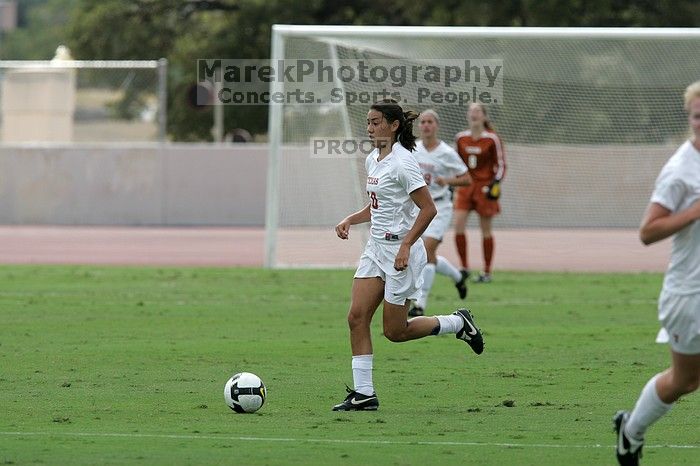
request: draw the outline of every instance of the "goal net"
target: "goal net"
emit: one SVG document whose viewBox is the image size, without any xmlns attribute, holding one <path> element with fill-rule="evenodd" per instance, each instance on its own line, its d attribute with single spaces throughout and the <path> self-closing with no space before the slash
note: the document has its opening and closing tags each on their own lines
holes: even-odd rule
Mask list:
<svg viewBox="0 0 700 466">
<path fill-rule="evenodd" d="M 355 264 L 368 233 L 365 227 L 353 227 L 348 243 L 336 238 L 333 228 L 342 218 L 366 205 L 364 155 L 360 142 L 356 147 L 347 141 L 361 141 L 366 135 L 366 115 L 371 101 L 360 102 L 362 97 L 381 95 L 382 89 L 399 90 L 407 108 L 421 111 L 433 107 L 440 115 L 440 138 L 453 145 L 455 134 L 467 128 L 466 115 L 468 103 L 486 87 L 488 66 L 492 75 L 500 63 L 496 103 L 486 104 L 491 119 L 504 144 L 507 166 L 501 201 L 502 213 L 495 220 L 496 228 L 637 228 L 660 167 L 689 134 L 682 94 L 687 84 L 700 79 L 697 51 L 700 47 L 700 31 L 684 29 L 632 29 L 367 27 L 275 26 L 273 30 L 272 61 L 334 67 L 325 80 L 316 77 L 304 82 L 272 81 L 271 91 L 287 93 L 294 90 L 313 91 L 319 98 L 313 104 L 287 99 L 284 104 L 270 105 L 270 144 L 266 222 L 266 266 L 339 266 Z M 433 84 L 424 76 L 399 82 L 379 72 L 365 80 L 335 72 L 342 66 L 392 69 L 400 64 L 409 71 L 433 64 L 445 75 L 449 66 L 461 67 L 462 79 L 446 89 L 444 76 Z M 448 101 L 447 90 L 466 97 L 463 101 Z M 339 152 L 326 150 L 333 141 L 346 144 Z M 425 87 L 441 96 L 420 99 Z M 338 89 L 343 101 L 332 100 L 333 89 Z M 478 72 L 482 86 L 474 93 Z"/>
</svg>

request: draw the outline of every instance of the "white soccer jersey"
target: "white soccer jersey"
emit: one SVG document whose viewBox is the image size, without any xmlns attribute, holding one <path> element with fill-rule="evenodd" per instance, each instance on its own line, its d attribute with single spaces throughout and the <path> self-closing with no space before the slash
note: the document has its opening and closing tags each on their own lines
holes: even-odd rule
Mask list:
<svg viewBox="0 0 700 466">
<path fill-rule="evenodd" d="M 378 149 L 373 150 L 366 159 L 367 181 L 366 188 L 370 202 L 371 224 L 370 231 L 372 238 L 383 241 L 401 241 L 413 226 L 417 215 L 417 208 L 408 194 L 426 185 L 417 162 L 413 154 L 397 142 L 392 147 L 392 152 L 380 161 L 376 161 L 379 154 Z"/>
<path fill-rule="evenodd" d="M 661 171 L 657 179 L 651 201 L 659 204 L 675 213 L 686 209 L 700 198 L 700 152 L 687 140 L 667 162 Z M 695 221 L 673 236 L 671 259 L 665 275 L 663 288 L 667 291 L 678 294 L 700 293 L 700 221 Z"/>
<path fill-rule="evenodd" d="M 439 145 L 431 151 L 427 151 L 422 141 L 417 141 L 415 156 L 418 162 L 433 199 L 440 199 L 448 197 L 449 185 L 441 186 L 435 182 L 436 177 L 449 178 L 467 173 L 467 167 L 455 150 L 443 141 L 440 141 Z"/>
</svg>

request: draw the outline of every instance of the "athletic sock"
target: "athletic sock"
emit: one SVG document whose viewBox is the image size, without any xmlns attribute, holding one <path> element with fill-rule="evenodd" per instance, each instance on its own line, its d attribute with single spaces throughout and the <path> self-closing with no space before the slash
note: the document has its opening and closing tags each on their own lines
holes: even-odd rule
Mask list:
<svg viewBox="0 0 700 466">
<path fill-rule="evenodd" d="M 352 356 L 352 366 L 354 389 L 357 392 L 368 396 L 373 394 L 374 390 L 372 378 L 373 354 L 369 354 L 367 355 L 362 355 Z"/>
<path fill-rule="evenodd" d="M 429 294 L 433 285 L 436 269 L 436 265 L 431 263 L 427 263 L 424 268 L 422 273 L 423 275 L 423 284 L 421 288 L 421 296 L 417 299 L 416 303 L 419 308 L 425 309 L 427 305 L 427 302 Z"/>
<path fill-rule="evenodd" d="M 449 277 L 456 283 L 461 280 L 461 274 L 458 269 L 451 264 L 447 259 L 442 256 L 437 256 L 436 272 Z"/>
<path fill-rule="evenodd" d="M 630 437 L 637 440 L 643 440 L 646 429 L 670 410 L 673 404 L 664 403 L 659 397 L 656 390 L 656 381 L 661 374 L 657 374 L 649 380 L 643 389 L 639 398 L 626 423 L 625 433 Z"/>
<path fill-rule="evenodd" d="M 466 235 L 463 233 L 459 233 L 455 235 L 455 240 L 458 253 L 460 257 L 461 264 L 463 269 L 468 269 L 467 242 Z"/>
<path fill-rule="evenodd" d="M 484 274 L 491 274 L 491 265 L 493 256 L 494 248 L 494 240 L 493 236 L 482 239 L 483 246 L 484 264 L 485 265 L 484 270 Z"/>
<path fill-rule="evenodd" d="M 461 317 L 453 314 L 454 315 L 442 315 L 434 316 L 439 320 L 440 328 L 437 334 L 440 335 L 450 333 L 455 334 L 463 328 L 464 323 Z"/>
</svg>

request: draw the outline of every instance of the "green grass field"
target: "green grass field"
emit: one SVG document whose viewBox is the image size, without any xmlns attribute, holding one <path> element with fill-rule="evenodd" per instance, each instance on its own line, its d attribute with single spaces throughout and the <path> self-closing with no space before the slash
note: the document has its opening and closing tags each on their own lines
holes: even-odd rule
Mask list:
<svg viewBox="0 0 700 466">
<path fill-rule="evenodd" d="M 344 384 L 352 382 L 346 314 L 353 271 L 297 270 L 63 267 L 55 266 L 4 266 L 0 268 L 0 464 L 197 464 L 402 465 L 406 464 L 583 465 L 614 464 L 611 416 L 619 408 L 631 408 L 647 378 L 668 365 L 668 348 L 653 343 L 657 329 L 655 305 L 662 278 L 657 274 L 560 274 L 499 272 L 491 285 L 471 285 L 468 303 L 485 334 L 486 351 L 478 357 L 452 336 L 434 337 L 395 345 L 382 337 L 379 314 L 374 320 L 375 383 L 382 407 L 376 412 L 335 413 L 329 408 L 344 397 Z M 699 397 L 686 398 L 648 432 L 644 464 L 697 464 L 700 456 Z M 255 372 L 266 382 L 269 398 L 257 414 L 237 415 L 223 403 L 223 385 L 231 374 L 241 371 Z M 432 313 L 450 312 L 460 304 L 452 284 L 438 276 L 430 304 Z"/>
</svg>

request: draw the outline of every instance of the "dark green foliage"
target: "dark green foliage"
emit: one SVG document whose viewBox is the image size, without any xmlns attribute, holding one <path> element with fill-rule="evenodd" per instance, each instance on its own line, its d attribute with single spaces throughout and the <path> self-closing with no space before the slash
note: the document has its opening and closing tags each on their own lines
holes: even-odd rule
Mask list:
<svg viewBox="0 0 700 466">
<path fill-rule="evenodd" d="M 545 1 L 519 0 L 497 2 L 482 0 L 437 0 L 429 2 L 410 0 L 386 0 L 382 2 L 313 0 L 303 2 L 288 0 L 230 0 L 208 1 L 184 0 L 33 0 L 21 3 L 20 15 L 24 28 L 2 37 L 0 44 L 0 58 L 51 58 L 58 43 L 67 43 L 78 59 L 155 59 L 164 57 L 170 60 L 168 130 L 173 140 L 211 140 L 212 109 L 201 111 L 191 108 L 185 101 L 187 88 L 196 81 L 196 60 L 204 58 L 262 59 L 269 57 L 271 24 L 440 25 L 473 26 L 696 27 L 700 25 L 700 3 L 692 0 L 663 0 L 659 2 L 646 2 L 610 0 L 549 0 Z M 225 107 L 226 131 L 242 126 L 256 135 L 267 132 L 267 106 Z M 648 125 L 653 136 L 654 120 L 649 116 Z M 557 115 L 553 111 L 550 117 L 556 121 Z M 606 136 L 588 133 L 593 138 Z"/>
</svg>

